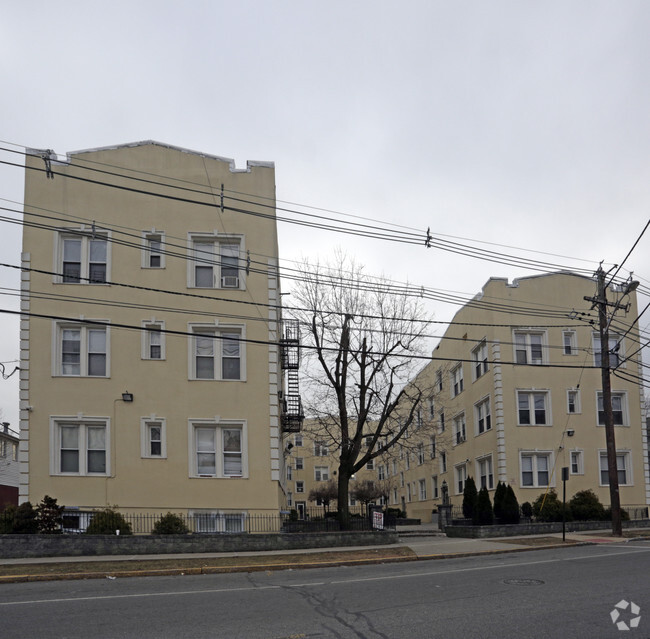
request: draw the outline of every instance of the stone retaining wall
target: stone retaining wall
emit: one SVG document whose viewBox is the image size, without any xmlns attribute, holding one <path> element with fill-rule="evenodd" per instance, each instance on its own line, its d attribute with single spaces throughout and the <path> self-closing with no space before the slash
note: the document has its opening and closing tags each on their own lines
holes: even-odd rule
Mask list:
<svg viewBox="0 0 650 639">
<path fill-rule="evenodd" d="M 28 534 L 12 535 L 0 534 L 0 558 L 64 557 L 69 556 L 126 555 L 261 551 L 391 544 L 399 542 L 395 531 L 373 531 L 369 532 L 346 532 L 271 534 L 233 534 L 143 535 L 88 535 L 84 534 L 44 535 Z"/>
<path fill-rule="evenodd" d="M 539 522 L 509 525 L 473 526 L 449 526 L 444 529 L 447 537 L 477 538 L 534 535 L 562 532 L 562 522 Z M 566 532 L 572 532 L 607 529 L 611 527 L 611 523 L 606 521 L 590 521 L 586 522 L 566 522 Z M 650 519 L 623 521 L 622 528 L 650 528 Z"/>
</svg>

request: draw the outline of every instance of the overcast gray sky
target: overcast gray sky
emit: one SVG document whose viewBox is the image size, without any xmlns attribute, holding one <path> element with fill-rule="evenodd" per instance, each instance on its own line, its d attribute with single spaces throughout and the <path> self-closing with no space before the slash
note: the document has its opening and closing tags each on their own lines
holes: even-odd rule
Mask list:
<svg viewBox="0 0 650 639">
<path fill-rule="evenodd" d="M 407 226 L 422 232 L 506 244 L 535 259 L 595 269 L 600 261 L 620 264 L 645 226 L 650 212 L 650 3 L 644 0 L 580 1 L 327 1 L 113 1 L 5 2 L 0 19 L 0 139 L 19 145 L 53 149 L 58 153 L 149 139 L 232 158 L 242 167 L 248 159 L 275 161 L 278 199 Z M 350 237 L 294 226 L 280 225 L 281 257 L 289 259 L 327 257 L 337 245 L 357 256 L 369 272 L 442 290 L 475 295 L 489 276 L 514 277 L 537 273 L 425 248 Z M 10 371 L 19 355 L 17 321 L 0 316 L 0 359 Z M 0 221 L 1 260 L 19 265 L 21 227 Z M 650 230 L 625 264 L 646 287 L 650 284 Z M 0 163 L 0 198 L 23 201 L 23 171 Z M 14 428 L 18 426 L 17 375 L 0 383 L 0 407 Z M 450 320 L 457 307 L 441 302 L 430 306 L 437 319 Z M 19 279 L 15 272 L 0 267 L 0 287 L 17 288 Z M 19 308 L 14 297 L 1 295 L 0 308 Z M 0 151 L 0 161 L 16 161 L 16 157 Z"/>
</svg>

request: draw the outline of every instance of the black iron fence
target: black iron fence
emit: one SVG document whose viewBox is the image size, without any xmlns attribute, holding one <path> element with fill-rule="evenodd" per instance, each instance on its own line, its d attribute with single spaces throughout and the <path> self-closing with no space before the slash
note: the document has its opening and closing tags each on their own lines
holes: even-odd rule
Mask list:
<svg viewBox="0 0 650 639">
<path fill-rule="evenodd" d="M 163 534 L 171 532 L 170 527 L 178 532 L 224 534 L 251 533 L 333 532 L 342 530 L 367 531 L 379 529 L 395 530 L 396 524 L 394 517 L 390 517 L 383 513 L 379 521 L 366 513 L 364 508 L 353 508 L 346 525 L 342 526 L 335 511 L 327 512 L 322 508 L 302 508 L 298 510 L 286 511 L 275 514 L 249 514 L 245 512 L 213 512 L 207 511 L 177 512 L 170 518 L 169 513 L 143 513 L 126 511 L 117 513 L 111 518 L 110 531 L 102 529 L 102 532 L 109 532 L 119 534 L 153 534 L 157 532 Z M 83 533 L 87 531 L 93 519 L 105 510 L 99 509 L 71 509 L 64 511 L 62 529 L 63 533 Z M 14 512 L 0 512 L 0 533 L 27 532 L 39 532 L 35 525 L 30 529 L 16 529 Z M 166 522 L 166 526 L 161 526 L 161 522 Z"/>
</svg>

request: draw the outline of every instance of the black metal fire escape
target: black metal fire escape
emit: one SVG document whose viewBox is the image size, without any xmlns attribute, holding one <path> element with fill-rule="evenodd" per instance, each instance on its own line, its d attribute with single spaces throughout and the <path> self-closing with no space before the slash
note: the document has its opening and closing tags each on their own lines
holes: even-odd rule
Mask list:
<svg viewBox="0 0 650 639">
<path fill-rule="evenodd" d="M 299 322 L 295 320 L 286 320 L 283 322 L 284 336 L 280 341 L 281 361 L 281 367 L 286 373 L 286 388 L 281 395 L 281 424 L 283 432 L 300 432 L 304 416 L 301 398 L 299 391 L 300 338 Z"/>
</svg>

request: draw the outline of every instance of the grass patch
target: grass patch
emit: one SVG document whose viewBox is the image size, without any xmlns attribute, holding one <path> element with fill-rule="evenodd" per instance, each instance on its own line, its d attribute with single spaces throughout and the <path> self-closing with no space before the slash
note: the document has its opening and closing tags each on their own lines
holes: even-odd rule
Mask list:
<svg viewBox="0 0 650 639">
<path fill-rule="evenodd" d="M 0 565 L 0 577 L 72 575 L 87 573 L 112 575 L 121 572 L 144 571 L 179 571 L 198 572 L 202 569 L 234 569 L 238 567 L 252 567 L 256 569 L 273 568 L 277 565 L 295 567 L 323 563 L 361 561 L 371 562 L 401 558 L 415 558 L 415 554 L 410 548 L 398 547 L 399 548 L 338 551 L 286 554 L 273 554 L 242 556 L 152 559 L 98 561 L 66 562 L 64 558 L 60 562 L 12 564 Z"/>
</svg>

